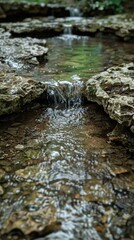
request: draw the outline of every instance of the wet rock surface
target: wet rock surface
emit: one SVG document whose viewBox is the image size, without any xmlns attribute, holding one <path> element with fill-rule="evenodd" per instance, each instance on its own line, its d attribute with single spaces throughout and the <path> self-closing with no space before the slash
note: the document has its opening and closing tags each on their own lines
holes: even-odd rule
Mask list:
<svg viewBox="0 0 134 240">
<path fill-rule="evenodd" d="M 129 127 L 132 132 L 134 133 L 134 81 L 133 77 L 134 71 L 134 63 L 129 63 L 131 64 L 125 64 L 119 67 L 113 67 L 104 72 L 101 73 L 97 75 L 92 78 L 87 82 L 86 91 L 87 96 L 88 100 L 97 102 L 98 104 L 103 106 L 104 110 L 109 114 L 110 118 L 111 118 L 117 121 L 118 123 L 123 125 Z"/>
<path fill-rule="evenodd" d="M 17 68 L 18 69 L 24 67 L 26 64 L 37 65 L 46 61 L 47 59 L 47 55 L 48 49 L 46 46 L 46 42 L 47 41 L 43 40 L 28 38 L 23 39 L 13 38 L 5 38 L 5 37 L 2 39 L 0 39 L 0 61 L 7 64 L 11 67 Z"/>
<path fill-rule="evenodd" d="M 17 111 L 21 111 L 26 104 L 30 103 L 34 100 L 38 98 L 44 93 L 46 89 L 45 85 L 40 82 L 38 82 L 31 78 L 20 76 L 15 73 L 8 68 L 10 67 L 5 68 L 5 66 L 0 66 L 0 115 L 2 115 L 12 113 Z"/>
<path fill-rule="evenodd" d="M 72 22 L 67 18 L 58 18 L 54 19 L 53 17 L 36 19 L 37 18 L 33 19 L 28 18 L 21 22 L 9 23 L 1 23 L 0 26 L 7 31 L 10 32 L 11 36 L 16 37 L 28 37 L 26 36 L 42 38 L 46 37 L 57 36 L 64 33 L 65 27 L 70 25 L 72 33 L 78 35 L 93 36 L 97 36 L 104 35 L 105 37 L 110 35 L 124 41 L 133 41 L 134 35 L 134 20 L 133 15 L 129 14 L 130 15 L 124 14 L 119 14 L 117 15 L 116 15 L 100 18 L 95 17 L 95 18 L 86 19 L 78 18 L 78 22 L 75 23 L 75 18 Z"/>
<path fill-rule="evenodd" d="M 37 39 L 28 37 L 24 39 L 14 38 L 10 38 L 10 33 L 1 28 L 0 35 L 0 92 L 0 108 L 1 106 L 0 115 L 12 113 L 17 111 L 21 111 L 25 105 L 30 103 L 34 100 L 40 97 L 45 90 L 45 86 L 40 82 L 35 81 L 35 79 L 29 77 L 23 76 L 16 72 L 20 70 L 30 68 L 38 65 L 47 61 L 47 55 L 48 49 L 46 46 L 46 40 Z"/>
<path fill-rule="evenodd" d="M 5 173 L 1 168 L 0 171 L 0 180 L 4 177 Z"/>
<path fill-rule="evenodd" d="M 59 231 L 61 226 L 61 224 L 59 220 L 58 222 L 55 215 L 56 209 L 50 204 L 49 203 L 49 207 L 46 207 L 32 213 L 26 211 L 14 212 L 4 224 L 3 229 L 2 239 L 7 238 L 11 235 L 13 238 L 17 236 L 17 239 L 21 239 L 25 237 L 27 239 L 34 239 L 37 237 L 42 237 L 47 235 L 53 232 Z"/>
<path fill-rule="evenodd" d="M 133 16 L 125 14 L 118 14 L 120 15 L 115 15 L 102 18 L 93 18 L 85 20 L 84 20 L 79 24 L 74 24 L 72 28 L 72 32 L 75 34 L 84 35 L 94 36 L 101 33 L 103 35 L 109 35 L 109 34 L 117 37 L 126 41 L 131 40 L 133 40 L 134 36 L 134 21 Z"/>
</svg>

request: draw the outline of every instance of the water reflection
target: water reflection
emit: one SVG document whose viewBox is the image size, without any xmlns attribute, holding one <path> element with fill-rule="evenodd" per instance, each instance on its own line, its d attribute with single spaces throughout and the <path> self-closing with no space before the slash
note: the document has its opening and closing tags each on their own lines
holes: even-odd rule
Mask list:
<svg viewBox="0 0 134 240">
<path fill-rule="evenodd" d="M 45 66 L 41 66 L 35 70 L 32 74 L 36 79 L 45 82 L 55 85 L 58 82 L 62 81 L 66 81 L 74 83 L 73 76 L 76 76 L 79 81 L 85 82 L 92 76 L 98 73 L 111 66 L 115 65 L 119 65 L 120 63 L 132 61 L 133 57 L 132 51 L 133 47 L 132 43 L 124 43 L 120 44 L 119 42 L 115 42 L 111 39 L 98 39 L 67 34 L 65 34 L 55 38 L 48 39 L 49 54 L 48 55 L 48 61 Z"/>
<path fill-rule="evenodd" d="M 102 44 L 100 41 L 96 42 L 94 42 L 87 37 L 77 37 L 79 36 L 65 34 L 59 37 L 53 39 L 49 39 L 48 42 L 49 50 L 50 48 L 48 59 L 49 57 L 49 61 L 48 61 L 45 66 L 41 67 L 35 71 L 34 72 L 34 77 L 39 80 L 46 81 L 46 75 L 47 77 L 47 81 L 50 81 L 50 83 L 53 81 L 67 81 L 72 82 L 73 78 L 73 76 L 77 76 L 78 79 L 82 81 L 86 81 L 89 77 L 97 72 L 97 73 L 102 70 Z M 42 76 L 45 75 L 45 77 Z"/>
</svg>

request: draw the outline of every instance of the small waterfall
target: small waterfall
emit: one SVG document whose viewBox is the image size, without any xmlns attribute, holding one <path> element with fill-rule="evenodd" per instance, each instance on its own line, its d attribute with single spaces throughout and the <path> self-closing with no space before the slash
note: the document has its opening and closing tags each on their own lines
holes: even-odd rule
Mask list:
<svg viewBox="0 0 134 240">
<path fill-rule="evenodd" d="M 70 11 L 70 16 L 66 18 L 66 20 L 64 24 L 64 34 L 67 35 L 72 35 L 72 22 L 76 22 L 76 23 L 80 21 L 81 19 L 81 14 L 79 9 L 77 8 L 70 7 L 69 9 L 68 7 L 69 13 Z"/>
<path fill-rule="evenodd" d="M 72 33 L 72 25 L 70 24 L 64 24 L 64 34 L 67 35 L 71 35 Z"/>
<path fill-rule="evenodd" d="M 54 106 L 69 108 L 72 107 L 77 107 L 81 106 L 82 100 L 82 95 L 83 83 L 79 80 L 74 81 L 76 82 L 60 81 L 58 84 L 54 84 L 48 85 L 48 89 L 47 92 L 48 96 L 47 97 L 50 104 L 54 104 Z M 74 76 L 72 77 L 77 78 L 79 77 L 74 75 Z"/>
<path fill-rule="evenodd" d="M 69 8 L 70 16 L 73 17 L 81 17 L 80 9 L 79 8 L 75 8 L 71 7 Z"/>
</svg>

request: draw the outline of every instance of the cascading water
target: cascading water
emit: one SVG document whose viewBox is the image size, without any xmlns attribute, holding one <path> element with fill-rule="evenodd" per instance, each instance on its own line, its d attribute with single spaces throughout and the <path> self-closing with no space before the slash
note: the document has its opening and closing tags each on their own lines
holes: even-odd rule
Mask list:
<svg viewBox="0 0 134 240">
<path fill-rule="evenodd" d="M 65 18 L 64 21 L 64 25 L 63 23 L 64 27 L 64 34 L 67 35 L 72 35 L 72 22 L 78 22 L 82 19 L 80 10 L 79 8 L 75 8 L 71 7 L 68 9 L 70 13 L 70 16 Z"/>
<path fill-rule="evenodd" d="M 55 84 L 50 85 L 49 83 L 47 93 L 47 98 L 49 103 L 53 103 L 56 108 L 56 106 L 68 108 L 73 107 L 78 107 L 80 106 L 82 101 L 82 96 L 83 84 L 79 79 L 78 81 L 78 76 L 73 76 L 73 81 L 75 78 L 75 81 L 71 82 L 65 81 L 61 81 L 59 82 L 61 83 L 53 85 Z"/>
<path fill-rule="evenodd" d="M 70 13 L 70 17 L 81 17 L 81 13 L 79 8 L 70 7 L 69 9 L 68 7 L 68 9 Z"/>
<path fill-rule="evenodd" d="M 64 34 L 67 35 L 71 35 L 72 33 L 72 25 L 70 24 L 64 24 Z"/>
</svg>

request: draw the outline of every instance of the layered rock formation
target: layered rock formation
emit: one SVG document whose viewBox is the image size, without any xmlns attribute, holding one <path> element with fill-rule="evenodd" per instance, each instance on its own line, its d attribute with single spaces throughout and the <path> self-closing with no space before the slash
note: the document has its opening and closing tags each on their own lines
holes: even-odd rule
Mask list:
<svg viewBox="0 0 134 240">
<path fill-rule="evenodd" d="M 55 36 L 59 35 L 63 33 L 64 29 L 63 25 L 60 24 L 56 22 L 54 22 L 48 19 L 25 19 L 25 21 L 13 23 L 14 22 L 6 23 L 1 23 L 0 27 L 4 29 L 9 32 L 10 32 L 11 36 L 14 37 L 33 37 L 42 38 Z"/>
<path fill-rule="evenodd" d="M 48 49 L 46 46 L 46 41 L 33 38 L 24 38 L 26 39 L 20 38 L 22 39 L 16 38 L 6 38 L 4 37 L 0 39 L 0 60 L 3 64 L 4 62 L 6 63 L 10 66 L 12 67 L 19 68 L 23 66 L 25 64 L 30 64 L 37 65 L 41 62 L 43 62 L 47 60 L 47 55 Z"/>
<path fill-rule="evenodd" d="M 115 36 L 126 41 L 131 40 L 134 38 L 134 21 L 133 16 L 125 14 L 118 14 L 120 15 L 116 15 L 100 18 L 93 18 L 84 20 L 80 23 L 76 24 L 73 25 L 72 31 L 74 34 L 85 35 L 94 36 L 98 34 L 101 34 L 107 36 L 110 34 L 110 35 Z"/>
<path fill-rule="evenodd" d="M 111 118 L 117 121 L 118 123 L 123 125 L 129 127 L 132 132 L 134 133 L 134 76 L 134 63 L 129 63 L 131 64 L 123 64 L 122 66 L 109 68 L 108 70 L 96 75 L 90 79 L 89 80 L 86 85 L 86 95 L 88 100 L 91 101 L 97 102 L 98 104 L 103 106 L 104 110 L 109 114 L 110 118 Z"/>
<path fill-rule="evenodd" d="M 40 82 L 35 81 L 33 78 L 20 76 L 13 72 L 8 68 L 5 69 L 5 66 L 0 66 L 0 112 L 0 116 L 5 114 L 9 114 L 17 111 L 21 111 L 25 105 L 40 97 L 44 92 L 46 90 L 46 86 Z"/>
</svg>

